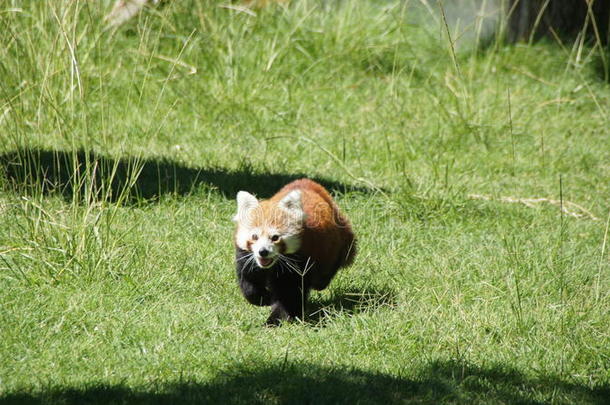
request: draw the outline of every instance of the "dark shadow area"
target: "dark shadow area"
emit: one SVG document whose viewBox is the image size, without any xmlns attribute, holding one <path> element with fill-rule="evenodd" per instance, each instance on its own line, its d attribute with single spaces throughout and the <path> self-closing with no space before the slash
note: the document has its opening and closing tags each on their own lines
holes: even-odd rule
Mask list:
<svg viewBox="0 0 610 405">
<path fill-rule="evenodd" d="M 592 47 L 596 45 L 600 46 L 602 54 L 595 57 L 594 68 L 597 77 L 606 82 L 610 81 L 609 75 L 608 46 L 610 38 L 610 0 L 597 0 L 590 2 L 584 1 L 562 0 L 545 1 L 541 0 L 509 0 L 507 7 L 508 14 L 506 38 L 509 42 L 537 40 L 544 38 L 554 41 L 562 41 L 569 49 L 574 42 L 583 40 L 587 46 Z"/>
<path fill-rule="evenodd" d="M 595 76 L 606 83 L 610 85 L 610 48 L 608 46 L 602 50 L 598 52 L 593 62 L 593 68 Z"/>
<path fill-rule="evenodd" d="M 457 362 L 435 362 L 417 374 L 417 378 L 402 378 L 392 375 L 369 372 L 355 368 L 335 367 L 326 367 L 310 364 L 296 364 L 289 362 L 272 366 L 266 365 L 247 368 L 239 365 L 221 372 L 208 384 L 187 379 L 175 382 L 155 383 L 150 386 L 135 389 L 122 385 L 91 384 L 85 388 L 57 387 L 47 389 L 41 392 L 11 392 L 0 396 L 0 404 L 222 404 L 403 404 L 407 403 L 428 404 L 448 403 L 463 404 L 540 404 L 545 403 L 568 404 L 605 404 L 610 396 L 610 387 L 606 385 L 594 388 L 566 381 L 557 377 L 529 378 L 517 371 L 502 367 L 482 368 Z"/>
<path fill-rule="evenodd" d="M 333 291 L 331 297 L 322 299 L 314 297 L 310 300 L 307 310 L 306 322 L 318 326 L 323 326 L 325 321 L 341 315 L 352 315 L 367 311 L 371 311 L 384 306 L 391 307 L 395 305 L 396 301 L 396 295 L 394 291 L 382 289 L 366 289 L 360 290 L 351 288 L 349 289 Z"/>
<path fill-rule="evenodd" d="M 551 1 L 537 0 L 509 0 L 507 7 L 508 16 L 507 29 L 507 39 L 512 42 L 520 41 L 526 41 L 532 38 L 536 40 L 546 36 L 550 38 L 557 36 L 566 41 L 571 41 L 584 34 L 589 41 L 595 42 L 599 41 L 606 46 L 609 38 L 610 0 L 597 0 L 592 2 L 568 0 L 555 0 Z"/>
<path fill-rule="evenodd" d="M 575 46 L 581 41 L 590 51 L 598 45 L 601 51 L 595 50 L 593 66 L 596 77 L 610 84 L 610 0 L 579 1 L 571 0 L 505 0 L 497 3 L 498 7 L 499 22 L 495 23 L 495 34 L 486 36 L 478 44 L 476 52 L 484 54 L 497 51 L 499 45 L 547 41 L 557 46 L 557 53 L 563 53 L 560 47 L 570 49 Z M 471 12 L 473 20 L 476 13 L 473 9 Z M 467 58 L 469 54 L 463 54 L 459 56 Z"/>
<path fill-rule="evenodd" d="M 205 185 L 216 190 L 228 198 L 233 198 L 239 190 L 247 190 L 263 198 L 269 197 L 289 181 L 308 176 L 298 173 L 292 174 L 259 172 L 246 165 L 234 171 L 218 168 L 192 168 L 166 160 L 148 160 L 131 158 L 114 159 L 90 152 L 81 151 L 73 152 L 24 149 L 0 155 L 0 175 L 7 179 L 8 187 L 23 193 L 59 193 L 69 199 L 73 198 L 112 201 L 131 201 L 156 199 L 165 194 L 186 195 L 199 186 Z M 312 178 L 332 192 L 372 192 L 367 188 L 338 182 L 323 178 Z"/>
</svg>

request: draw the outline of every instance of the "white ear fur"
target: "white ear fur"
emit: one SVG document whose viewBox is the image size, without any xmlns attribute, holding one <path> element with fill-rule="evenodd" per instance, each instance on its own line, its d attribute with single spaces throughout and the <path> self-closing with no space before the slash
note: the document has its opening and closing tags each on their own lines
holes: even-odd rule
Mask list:
<svg viewBox="0 0 610 405">
<path fill-rule="evenodd" d="M 245 219 L 250 211 L 254 208 L 258 206 L 258 200 L 251 194 L 245 191 L 239 191 L 237 194 L 237 214 L 233 218 L 234 221 L 239 221 Z"/>
<path fill-rule="evenodd" d="M 291 215 L 298 219 L 303 220 L 305 219 L 305 214 L 302 207 L 301 194 L 301 190 L 293 190 L 281 199 L 278 205 L 282 209 L 287 212 Z"/>
</svg>

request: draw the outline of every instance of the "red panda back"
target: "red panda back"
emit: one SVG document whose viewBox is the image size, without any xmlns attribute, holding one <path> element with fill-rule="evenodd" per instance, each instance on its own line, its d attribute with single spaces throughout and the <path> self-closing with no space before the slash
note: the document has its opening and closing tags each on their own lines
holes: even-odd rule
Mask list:
<svg viewBox="0 0 610 405">
<path fill-rule="evenodd" d="M 302 236 L 300 253 L 310 257 L 322 267 L 326 267 L 334 273 L 338 268 L 351 265 L 356 251 L 355 238 L 348 220 L 343 216 L 338 207 L 326 189 L 318 183 L 305 178 L 291 182 L 285 186 L 269 200 L 276 203 L 292 190 L 301 190 L 303 210 L 307 216 Z"/>
</svg>

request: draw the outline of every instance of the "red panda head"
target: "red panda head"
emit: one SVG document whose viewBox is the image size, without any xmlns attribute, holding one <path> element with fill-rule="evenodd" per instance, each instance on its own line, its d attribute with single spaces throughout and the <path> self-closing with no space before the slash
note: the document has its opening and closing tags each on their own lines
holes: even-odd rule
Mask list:
<svg viewBox="0 0 610 405">
<path fill-rule="evenodd" d="M 305 218 L 305 214 L 302 207 L 300 190 L 292 190 L 277 202 L 268 200 L 258 201 L 253 195 L 241 190 L 237 195 L 237 213 L 233 218 L 237 225 L 235 241 L 238 248 L 251 252 L 257 265 L 262 268 L 271 268 L 282 255 L 294 253 L 299 250 L 301 242 L 300 236 Z"/>
</svg>

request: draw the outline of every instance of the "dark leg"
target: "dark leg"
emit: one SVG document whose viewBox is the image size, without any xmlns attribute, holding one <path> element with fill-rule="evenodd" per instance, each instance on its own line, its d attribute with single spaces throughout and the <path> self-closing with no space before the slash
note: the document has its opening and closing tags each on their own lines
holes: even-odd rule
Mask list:
<svg viewBox="0 0 610 405">
<path fill-rule="evenodd" d="M 303 311 L 306 304 L 309 293 L 309 282 L 307 277 L 303 278 L 297 274 L 292 273 L 280 274 L 271 277 L 270 282 L 272 311 L 267 321 L 267 325 L 278 325 L 282 321 L 290 321 L 303 316 Z"/>
<path fill-rule="evenodd" d="M 263 306 L 267 306 L 271 304 L 271 294 L 266 289 L 263 284 L 259 284 L 245 278 L 239 279 L 239 284 L 243 294 L 247 301 L 254 305 Z"/>
<path fill-rule="evenodd" d="M 252 304 L 260 306 L 266 306 L 271 304 L 271 295 L 266 287 L 266 274 L 255 267 L 251 266 L 248 259 L 249 252 L 240 249 L 236 249 L 236 271 L 240 288 L 246 300 Z"/>
</svg>

